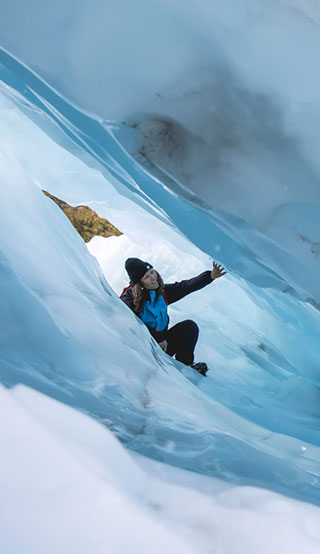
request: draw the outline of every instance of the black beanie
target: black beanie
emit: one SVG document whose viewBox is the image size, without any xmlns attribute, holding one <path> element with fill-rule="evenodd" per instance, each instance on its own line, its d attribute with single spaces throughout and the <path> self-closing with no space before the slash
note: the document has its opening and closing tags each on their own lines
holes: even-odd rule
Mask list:
<svg viewBox="0 0 320 554">
<path fill-rule="evenodd" d="M 132 284 L 133 285 L 137 284 L 148 270 L 153 268 L 153 266 L 147 262 L 145 262 L 137 258 L 128 258 L 125 263 L 125 268 Z"/>
</svg>

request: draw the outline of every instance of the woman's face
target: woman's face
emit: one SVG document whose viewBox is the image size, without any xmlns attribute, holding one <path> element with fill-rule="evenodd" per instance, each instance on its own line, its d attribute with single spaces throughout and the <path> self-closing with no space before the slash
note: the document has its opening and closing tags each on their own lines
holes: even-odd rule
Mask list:
<svg viewBox="0 0 320 554">
<path fill-rule="evenodd" d="M 147 271 L 144 275 L 141 280 L 141 283 L 145 289 L 150 290 L 156 290 L 159 286 L 157 272 L 152 268 Z"/>
</svg>

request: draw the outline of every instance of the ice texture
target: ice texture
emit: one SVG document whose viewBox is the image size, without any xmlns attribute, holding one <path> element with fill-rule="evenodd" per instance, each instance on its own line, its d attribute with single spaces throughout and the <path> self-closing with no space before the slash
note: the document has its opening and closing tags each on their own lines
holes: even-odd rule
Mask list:
<svg viewBox="0 0 320 554">
<path fill-rule="evenodd" d="M 24 552 L 35 554 L 49 553 L 74 554 L 102 553 L 119 554 L 137 554 L 148 551 L 157 554 L 165 551 L 171 554 L 219 554 L 229 552 L 240 554 L 250 554 L 275 552 L 317 554 L 319 544 L 319 508 L 255 487 L 232 486 L 217 480 L 181 470 L 137 456 L 127 451 L 105 427 L 82 414 L 29 388 L 20 385 L 9 391 L 0 386 L 0 406 L 1 418 L 7 421 L 0 429 L 1 459 L 0 483 L 1 487 L 0 520 L 1 550 L 9 554 Z"/>
<path fill-rule="evenodd" d="M 2 432 L 1 477 L 6 485 L 1 508 L 6 553 L 17 554 L 25 544 L 33 554 L 44 550 L 44 536 L 57 526 L 51 552 L 102 552 L 111 543 L 110 552 L 146 551 L 155 536 L 153 551 L 184 552 L 318 552 L 319 538 L 317 528 L 318 508 L 293 499 L 320 504 L 319 425 L 320 358 L 319 219 L 319 76 L 315 70 L 320 42 L 318 14 L 315 4 L 284 1 L 169 2 L 73 2 L 54 5 L 36 0 L 27 4 L 14 0 L 3 9 L 0 25 L 0 175 L 0 354 L 1 418 L 7 423 Z M 170 308 L 171 323 L 192 317 L 202 330 L 195 355 L 211 368 L 206 379 L 164 355 L 143 325 L 117 297 L 127 282 L 123 261 L 135 255 L 152 263 L 168 282 L 191 277 L 210 267 L 212 258 L 227 267 L 228 275 Z M 125 233 L 120 237 L 94 238 L 87 247 L 57 206 L 43 195 L 42 188 L 72 204 L 87 204 Z M 126 536 L 112 510 L 113 501 L 126 519 Z M 81 534 L 68 519 L 62 525 L 62 517 L 79 506 L 76 521 Z M 183 535 L 193 514 L 197 520 L 186 544 Z M 159 471 L 165 482 L 155 485 L 149 475 Z M 186 487 L 182 492 L 170 488 L 170 479 Z M 214 498 L 217 494 L 224 508 L 216 511 Z M 142 499 L 149 486 L 158 492 Z M 106 530 L 103 523 L 111 517 L 113 523 Z M 37 535 L 37 521 L 45 531 Z M 181 468 L 203 475 L 186 474 Z"/>
<path fill-rule="evenodd" d="M 236 232 L 233 237 L 287 281 L 301 297 L 320 303 L 319 281 L 315 276 L 319 271 L 319 257 L 314 254 L 312 235 L 319 234 L 319 170 L 318 147 L 320 138 L 318 125 L 320 78 L 316 69 L 320 45 L 319 8 L 313 0 L 228 0 L 221 5 L 220 0 L 194 2 L 138 1 L 95 0 L 92 4 L 71 0 L 53 5 L 37 0 L 26 6 L 19 0 L 14 0 L 3 11 L 0 27 L 1 44 L 88 115 L 93 114 L 96 126 L 77 115 L 76 126 L 80 128 L 81 140 L 100 157 L 113 156 L 153 199 L 168 212 L 169 194 L 161 193 L 123 157 L 111 140 L 109 134 L 114 135 L 127 151 L 173 191 L 219 212 L 219 228 L 231 235 L 228 215 L 241 219 L 244 228 L 230 221 Z M 295 215 L 297 224 L 282 234 L 284 209 Z M 56 108 L 57 104 L 37 81 L 31 87 Z M 298 220 L 312 220 L 312 234 L 302 231 Z M 70 129 L 70 109 L 66 121 L 59 121 Z M 175 215 L 179 208 L 171 197 Z M 312 271 L 303 271 L 306 264 L 311 265 Z M 23 33 L 26 17 L 29 25 Z M 4 64 L 9 68 L 11 63 L 7 58 Z M 51 108 L 51 116 L 60 117 Z M 15 75 L 22 71 L 15 66 Z M 107 131 L 104 138 L 101 126 Z"/>
</svg>

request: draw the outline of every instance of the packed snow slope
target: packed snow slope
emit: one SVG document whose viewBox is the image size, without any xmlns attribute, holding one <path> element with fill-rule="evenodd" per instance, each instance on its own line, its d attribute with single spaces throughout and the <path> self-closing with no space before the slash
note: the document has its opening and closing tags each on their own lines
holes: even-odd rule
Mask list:
<svg viewBox="0 0 320 554">
<path fill-rule="evenodd" d="M 0 24 L 1 49 L 1 177 L 1 381 L 7 386 L 23 383 L 85 412 L 109 427 L 130 449 L 171 464 L 240 483 L 254 484 L 319 503 L 319 390 L 320 352 L 319 223 L 318 134 L 316 122 L 320 106 L 320 78 L 314 70 L 320 44 L 319 24 L 315 15 L 279 1 L 196 2 L 186 6 L 181 2 L 90 2 L 71 1 L 55 5 L 35 0 L 31 4 L 14 1 L 6 5 Z M 212 257 L 227 267 L 229 275 L 173 307 L 171 321 L 192 316 L 199 324 L 202 335 L 196 355 L 213 367 L 206 380 L 169 358 L 158 347 L 142 324 L 117 298 L 126 281 L 122 265 L 127 256 L 136 255 L 155 264 L 167 282 L 190 277 L 210 267 Z M 125 233 L 123 237 L 90 241 L 89 250 L 100 260 L 100 267 L 57 206 L 42 194 L 42 188 L 72 204 L 86 203 Z"/>
<path fill-rule="evenodd" d="M 90 418 L 29 388 L 20 385 L 9 391 L 0 386 L 0 414 L 7 424 L 0 427 L 1 460 L 0 484 L 1 488 L 0 516 L 1 550 L 7 554 L 29 553 L 68 554 L 139 554 L 143 552 L 178 554 L 257 554 L 281 553 L 286 554 L 317 554 L 319 550 L 319 507 L 287 498 L 272 492 L 252 487 L 234 486 L 218 480 L 168 466 L 131 453 L 123 447 L 110 431 Z"/>
</svg>

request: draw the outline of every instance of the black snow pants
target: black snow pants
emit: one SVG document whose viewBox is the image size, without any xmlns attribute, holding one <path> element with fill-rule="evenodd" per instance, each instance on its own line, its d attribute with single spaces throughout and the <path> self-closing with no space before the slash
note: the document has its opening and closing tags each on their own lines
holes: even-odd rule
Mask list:
<svg viewBox="0 0 320 554">
<path fill-rule="evenodd" d="M 171 356 L 175 355 L 177 360 L 187 365 L 191 365 L 194 360 L 194 350 L 198 339 L 199 329 L 196 323 L 191 320 L 185 320 L 175 325 L 170 329 L 168 330 L 166 339 L 168 343 L 167 354 Z"/>
</svg>

